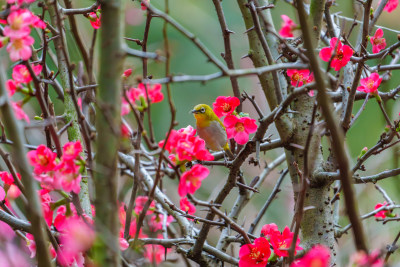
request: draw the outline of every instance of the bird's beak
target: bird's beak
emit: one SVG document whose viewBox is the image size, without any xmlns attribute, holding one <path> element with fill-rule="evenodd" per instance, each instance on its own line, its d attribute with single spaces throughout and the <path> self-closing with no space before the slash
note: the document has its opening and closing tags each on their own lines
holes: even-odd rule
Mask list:
<svg viewBox="0 0 400 267">
<path fill-rule="evenodd" d="M 199 112 L 198 110 L 191 110 L 191 113 L 195 114 Z"/>
</svg>

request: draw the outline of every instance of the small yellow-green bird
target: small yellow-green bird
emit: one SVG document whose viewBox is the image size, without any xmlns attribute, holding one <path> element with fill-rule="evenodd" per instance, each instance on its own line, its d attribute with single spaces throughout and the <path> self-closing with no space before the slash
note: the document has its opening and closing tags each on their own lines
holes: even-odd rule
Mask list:
<svg viewBox="0 0 400 267">
<path fill-rule="evenodd" d="M 229 147 L 227 140 L 227 136 L 225 128 L 222 122 L 214 112 L 211 107 L 205 104 L 197 104 L 191 112 L 193 113 L 196 120 L 196 127 L 198 135 L 205 141 L 207 148 L 208 148 L 214 151 L 219 151 L 224 150 L 231 159 L 235 158 Z"/>
</svg>

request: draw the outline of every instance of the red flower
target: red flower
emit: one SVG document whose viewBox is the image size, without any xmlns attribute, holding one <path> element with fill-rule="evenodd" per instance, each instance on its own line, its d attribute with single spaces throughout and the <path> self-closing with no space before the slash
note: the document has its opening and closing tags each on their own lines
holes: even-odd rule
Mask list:
<svg viewBox="0 0 400 267">
<path fill-rule="evenodd" d="M 202 180 L 203 180 L 209 175 L 210 171 L 205 167 L 201 165 L 197 164 L 190 169 L 190 170 L 183 173 L 180 179 L 178 190 L 179 195 L 182 197 L 186 196 L 186 194 L 193 194 L 197 191 L 196 190 L 200 188 Z"/>
<path fill-rule="evenodd" d="M 28 69 L 25 65 L 23 65 L 19 64 L 14 67 L 12 74 L 12 76 L 16 83 L 28 83 L 33 80 L 32 79 L 32 78 Z M 42 66 L 40 65 L 33 65 L 32 63 L 32 68 L 35 75 L 39 75 L 42 70 Z"/>
<path fill-rule="evenodd" d="M 331 39 L 330 43 L 330 47 L 328 47 L 322 48 L 319 54 L 320 58 L 324 61 L 328 62 L 330 61 L 333 54 L 334 54 L 334 56 L 331 62 L 331 67 L 336 71 L 340 70 L 343 67 L 349 62 L 352 55 L 353 55 L 353 51 L 350 46 L 346 45 L 342 45 L 342 44 L 338 38 L 335 37 Z"/>
<path fill-rule="evenodd" d="M 234 139 L 238 144 L 243 145 L 247 143 L 249 139 L 249 134 L 252 133 L 256 132 L 257 128 L 256 122 L 255 120 L 248 117 L 243 117 L 239 118 L 239 117 L 232 115 L 228 115 L 224 120 L 224 126 L 226 127 L 227 137 L 229 139 L 234 138 Z"/>
<path fill-rule="evenodd" d="M 196 210 L 195 206 L 191 203 L 189 201 L 187 198 L 188 197 L 183 197 L 182 199 L 181 197 L 180 204 L 180 209 L 188 213 L 189 214 L 193 214 L 197 211 Z"/>
<path fill-rule="evenodd" d="M 297 87 L 298 87 L 311 82 L 314 80 L 313 73 L 310 73 L 310 71 L 306 69 L 302 70 L 293 69 L 289 69 L 287 70 L 287 74 L 291 79 L 291 85 Z"/>
<path fill-rule="evenodd" d="M 255 267 L 266 266 L 266 265 L 271 254 L 270 245 L 268 241 L 263 237 L 261 237 L 254 240 L 254 243 L 250 244 L 246 244 L 241 247 L 239 253 L 239 267 Z"/>
<path fill-rule="evenodd" d="M 385 6 L 384 9 L 386 11 L 389 13 L 390 13 L 397 8 L 399 1 L 397 0 L 389 0 Z M 380 5 L 380 2 L 379 3 Z"/>
<path fill-rule="evenodd" d="M 93 12 L 89 13 L 88 18 L 90 21 L 91 26 L 95 29 L 99 29 L 101 25 L 101 10 L 99 6 L 95 13 Z"/>
<path fill-rule="evenodd" d="M 385 219 L 386 217 L 391 215 L 392 214 L 391 211 L 386 210 L 382 210 L 380 211 L 373 216 L 376 218 L 380 218 Z M 388 204 L 385 200 L 383 203 L 384 204 L 379 203 L 375 206 L 374 210 L 380 209 L 380 208 L 384 206 L 388 206 Z"/>
<path fill-rule="evenodd" d="M 132 69 L 128 68 L 130 69 L 126 69 L 123 74 L 122 77 L 127 78 L 132 74 Z"/>
<path fill-rule="evenodd" d="M 38 150 L 30 151 L 27 154 L 28 158 L 31 164 L 34 168 L 34 172 L 37 174 L 40 174 L 44 172 L 52 171 L 56 168 L 56 164 L 55 160 L 57 155 L 44 145 L 38 145 L 40 146 L 36 149 Z"/>
<path fill-rule="evenodd" d="M 382 80 L 382 78 L 380 78 L 378 73 L 372 73 L 369 77 L 362 79 L 361 78 L 360 84 L 361 82 L 361 86 L 358 87 L 357 90 L 360 91 L 367 93 L 373 93 L 371 94 L 377 93 L 377 90 Z"/>
<path fill-rule="evenodd" d="M 288 37 L 293 37 L 293 30 L 296 29 L 297 25 L 286 15 L 281 15 L 281 17 L 283 21 L 282 26 L 279 32 L 279 34 L 283 37 L 287 38 Z"/>
<path fill-rule="evenodd" d="M 213 104 L 213 109 L 215 113 L 219 118 L 223 116 L 226 116 L 232 114 L 235 110 L 236 107 L 240 105 L 240 100 L 236 97 L 226 96 L 228 97 L 223 96 L 219 96 Z"/>
<path fill-rule="evenodd" d="M 272 231 L 270 235 L 270 242 L 274 250 L 274 252 L 277 256 L 288 257 L 289 255 L 288 249 L 290 248 L 294 234 L 290 230 L 288 226 L 286 226 L 283 231 L 282 234 L 280 232 Z M 296 256 L 297 250 L 302 250 L 302 248 L 297 245 L 301 242 L 299 238 L 297 238 L 295 250 L 295 254 Z"/>
<path fill-rule="evenodd" d="M 311 250 L 307 252 L 305 256 L 291 264 L 290 267 L 311 267 L 309 266 L 316 267 L 329 267 L 330 265 L 330 253 L 329 249 L 322 245 L 315 245 Z"/>
<path fill-rule="evenodd" d="M 377 29 L 374 35 L 375 36 L 370 37 L 370 41 L 373 47 L 372 48 L 372 52 L 374 53 L 378 53 L 383 49 L 386 47 L 386 42 L 385 38 L 381 38 L 383 37 L 383 31 L 380 27 L 379 29 Z"/>
</svg>

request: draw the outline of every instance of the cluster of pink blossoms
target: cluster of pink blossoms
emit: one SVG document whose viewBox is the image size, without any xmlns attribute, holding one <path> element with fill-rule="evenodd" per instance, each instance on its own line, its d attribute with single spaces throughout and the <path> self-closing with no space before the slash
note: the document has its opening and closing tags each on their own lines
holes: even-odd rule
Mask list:
<svg viewBox="0 0 400 267">
<path fill-rule="evenodd" d="M 51 256 L 56 259 L 59 265 L 64 266 L 77 266 L 81 267 L 85 266 L 85 254 L 92 246 L 95 239 L 95 233 L 92 219 L 85 214 L 81 215 L 85 218 L 80 217 L 77 213 L 74 206 L 69 204 L 56 207 L 54 207 L 55 202 L 54 202 L 46 189 L 39 190 L 40 199 L 42 204 L 42 209 L 44 213 L 45 220 L 49 227 L 53 227 L 59 234 L 59 245 L 60 249 L 56 252 L 50 243 L 48 244 Z M 27 234 L 26 237 L 27 246 L 31 253 L 31 258 L 35 257 L 36 251 L 36 245 L 32 234 Z M 94 217 L 94 208 L 92 205 L 92 213 Z M 54 217 L 54 212 L 57 208 L 56 215 Z"/>
<path fill-rule="evenodd" d="M 289 253 L 288 251 L 291 245 L 294 235 L 287 226 L 284 228 L 283 232 L 279 232 L 277 224 L 272 223 L 263 226 L 261 232 L 261 237 L 255 239 L 252 244 L 246 244 L 241 247 L 239 253 L 239 267 L 245 267 L 266 266 L 270 258 L 271 259 L 275 260 L 281 257 L 288 257 Z M 296 240 L 295 253 L 296 254 L 298 250 L 302 250 L 303 249 L 299 246 L 300 240 L 299 238 Z M 274 257 L 271 257 L 271 245 L 273 249 Z"/>
<path fill-rule="evenodd" d="M 212 154 L 205 148 L 205 141 L 196 135 L 196 130 L 191 126 L 186 126 L 188 127 L 177 130 L 172 130 L 167 141 L 163 140 L 159 142 L 159 147 L 163 147 L 165 144 L 165 149 L 170 153 L 169 157 L 173 163 L 182 166 L 183 170 L 186 162 L 197 160 L 213 160 L 214 158 Z M 194 214 L 196 210 L 193 204 L 190 203 L 186 197 L 187 194 L 194 194 L 201 186 L 201 182 L 208 176 L 210 171 L 205 167 L 199 164 L 195 164 L 190 170 L 185 170 L 181 176 L 178 188 L 178 193 L 181 197 L 180 204 L 181 209 L 190 214 Z"/>
<path fill-rule="evenodd" d="M 146 87 L 143 83 L 139 83 L 137 87 L 132 87 L 126 92 L 126 96 L 131 104 L 136 107 L 136 101 L 139 101 L 143 107 L 147 107 L 146 99 L 147 101 L 147 95 L 148 95 L 150 103 L 158 103 L 164 100 L 164 96 L 161 91 L 162 87 L 161 84 L 147 84 Z M 129 103 L 128 103 L 123 96 L 121 107 L 121 115 L 123 116 L 129 114 L 131 110 Z M 126 74 L 126 70 L 123 75 L 125 77 L 129 77 L 131 71 Z M 147 93 L 145 92 L 147 88 Z"/>
<path fill-rule="evenodd" d="M 75 142 L 70 142 L 64 145 L 63 150 L 63 156 L 58 160 L 57 155 L 44 145 L 40 145 L 36 150 L 28 152 L 27 156 L 31 164 L 34 168 L 34 177 L 40 182 L 42 187 L 48 190 L 62 190 L 69 192 L 80 193 L 81 167 L 84 163 L 84 162 L 80 155 L 82 148 L 80 141 Z"/>
<path fill-rule="evenodd" d="M 247 143 L 249 139 L 249 134 L 256 132 L 258 127 L 256 124 L 256 120 L 249 117 L 242 113 L 238 115 L 235 111 L 236 107 L 240 105 L 240 100 L 236 97 L 226 96 L 219 96 L 213 104 L 213 109 L 216 115 L 220 118 L 223 116 L 225 116 L 223 123 L 226 129 L 227 137 L 229 139 L 233 138 L 238 144 L 243 145 Z"/>
<path fill-rule="evenodd" d="M 155 203 L 156 202 L 152 201 L 148 210 L 146 214 L 146 221 L 147 229 L 141 228 L 138 237 L 141 238 L 147 238 L 150 236 L 154 237 L 155 236 L 159 239 L 163 239 L 163 235 L 161 233 L 162 227 L 163 229 L 164 217 L 165 215 L 157 212 Z M 165 253 L 170 251 L 172 249 L 166 249 L 160 245 L 146 245 L 144 255 L 150 262 L 154 264 L 158 264 L 163 260 Z M 130 224 L 129 229 L 129 238 L 134 238 L 137 230 L 136 226 L 137 226 L 136 218 L 139 216 L 142 211 L 144 206 L 148 199 L 148 196 L 138 196 L 135 202 L 134 215 L 133 219 Z M 124 235 L 126 219 L 126 212 L 124 202 L 120 206 L 119 214 L 120 224 L 120 249 L 125 250 L 129 247 L 129 243 L 124 239 Z M 173 220 L 173 216 L 167 216 L 166 221 L 167 228 Z M 148 235 L 144 233 L 144 231 L 148 232 Z"/>
<path fill-rule="evenodd" d="M 38 28 L 45 29 L 46 25 L 40 18 L 33 14 L 30 10 L 26 9 L 20 8 L 19 3 L 30 3 L 35 2 L 31 0 L 29 1 L 23 1 L 19 0 L 15 6 L 12 6 L 11 11 L 6 21 L 2 21 L 7 24 L 6 25 L 3 32 L 4 36 L 0 38 L 0 47 L 1 47 L 7 44 L 7 50 L 12 61 L 24 60 L 28 60 L 32 54 L 31 45 L 33 45 L 34 41 L 33 37 L 30 36 L 31 28 Z M 10 3 L 14 3 L 17 1 L 7 1 Z"/>
<path fill-rule="evenodd" d="M 31 82 L 33 78 L 32 78 L 28 69 L 25 65 L 19 64 L 14 67 L 12 74 L 12 79 L 7 80 L 6 86 L 9 96 L 13 96 L 16 92 L 20 92 L 29 97 L 32 92 L 30 81 Z M 10 101 L 17 119 L 21 120 L 25 119 L 29 124 L 30 120 L 27 114 L 23 111 L 22 106 L 25 102 L 21 101 L 16 102 Z M 42 70 L 42 65 L 31 65 L 33 71 L 35 75 L 39 75 Z"/>
</svg>

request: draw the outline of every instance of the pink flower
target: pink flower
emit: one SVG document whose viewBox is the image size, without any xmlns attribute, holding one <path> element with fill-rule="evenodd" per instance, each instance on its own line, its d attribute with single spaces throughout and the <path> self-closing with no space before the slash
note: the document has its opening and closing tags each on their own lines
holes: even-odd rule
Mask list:
<svg viewBox="0 0 400 267">
<path fill-rule="evenodd" d="M 18 83 L 11 79 L 9 79 L 8 81 L 7 79 L 6 86 L 7 90 L 9 94 L 9 96 L 10 96 L 14 95 L 17 90 L 19 87 Z"/>
<path fill-rule="evenodd" d="M 363 251 L 359 251 L 352 255 L 350 260 L 352 264 L 351 266 L 358 267 L 383 267 L 384 265 L 384 260 L 381 258 L 380 253 L 377 249 L 369 254 L 367 254 Z"/>
<path fill-rule="evenodd" d="M 33 19 L 35 16 L 32 12 L 26 9 L 18 9 L 16 10 L 11 12 L 9 16 L 7 17 L 7 21 L 8 25 L 4 28 L 4 36 L 7 36 L 13 39 L 19 39 L 28 36 L 30 33 L 30 26 L 32 25 Z"/>
<path fill-rule="evenodd" d="M 239 117 L 232 115 L 228 115 L 224 120 L 224 126 L 226 127 L 227 137 L 229 139 L 234 138 L 234 139 L 238 144 L 243 145 L 247 143 L 249 139 L 249 134 L 256 132 L 257 128 L 256 122 L 255 120 L 248 117 L 243 117 L 239 118 Z"/>
<path fill-rule="evenodd" d="M 5 191 L 3 187 L 0 187 L 0 201 L 4 201 L 6 195 Z M 1 234 L 1 230 L 0 232 Z"/>
<path fill-rule="evenodd" d="M 199 189 L 201 185 L 201 181 L 203 180 L 209 175 L 210 171 L 205 167 L 201 165 L 197 164 L 190 169 L 190 170 L 183 173 L 180 179 L 178 190 L 179 195 L 182 197 L 186 196 L 186 194 L 193 194 L 195 193 L 197 189 Z"/>
<path fill-rule="evenodd" d="M 378 73 L 372 73 L 369 77 L 363 79 L 362 78 L 360 82 L 361 86 L 358 87 L 357 90 L 360 91 L 367 93 L 371 93 L 373 94 L 377 93 L 377 90 L 380 85 L 382 78 L 380 78 Z"/>
<path fill-rule="evenodd" d="M 67 192 L 71 192 L 72 191 L 77 194 L 80 192 L 80 187 L 81 175 L 79 172 L 80 166 L 75 164 L 74 162 L 67 161 L 63 159 L 57 166 L 57 168 L 54 174 L 54 180 L 59 182 L 64 190 Z"/>
<path fill-rule="evenodd" d="M 287 74 L 291 79 L 291 85 L 297 87 L 299 87 L 305 84 L 312 82 L 314 79 L 313 75 L 310 71 L 306 69 L 302 70 L 293 69 L 289 69 L 287 70 Z"/>
<path fill-rule="evenodd" d="M 122 98 L 121 103 L 121 116 L 124 116 L 130 113 L 131 109 L 130 105 L 129 104 L 125 99 L 126 98 Z"/>
<path fill-rule="evenodd" d="M 156 103 L 160 102 L 164 99 L 164 95 L 161 91 L 162 87 L 161 84 L 156 84 L 150 85 L 152 84 L 147 84 L 147 93 L 150 99 L 151 103 Z M 147 99 L 146 91 L 146 87 L 143 83 L 139 83 L 137 88 L 132 88 L 127 92 L 127 96 L 129 100 L 133 103 L 137 100 L 140 100 L 140 98 Z"/>
<path fill-rule="evenodd" d="M 290 265 L 290 267 L 311 267 L 309 266 L 316 267 L 329 267 L 330 265 L 330 253 L 329 249 L 322 245 L 316 245 L 309 251 L 301 259 L 297 260 Z"/>
<path fill-rule="evenodd" d="M 7 198 L 10 199 L 15 199 L 19 197 L 21 193 L 21 192 L 18 187 L 18 186 L 15 185 L 15 182 L 13 177 L 10 173 L 3 171 L 4 172 L 0 172 L 0 176 L 5 185 L 5 189 L 7 190 Z M 17 176 L 20 180 L 21 178 L 21 177 L 19 173 L 17 173 Z"/>
<path fill-rule="evenodd" d="M 294 233 L 291 232 L 288 226 L 286 226 L 283 231 L 281 235 L 280 232 L 273 232 L 270 238 L 270 242 L 274 250 L 274 252 L 277 256 L 288 257 L 289 255 L 288 250 L 290 247 L 293 239 Z M 302 250 L 302 249 L 298 244 L 300 243 L 300 239 L 298 238 L 297 237 L 295 251 L 295 255 L 297 254 L 297 250 Z"/>
<path fill-rule="evenodd" d="M 13 229 L 6 223 L 2 221 L 0 221 L 0 239 L 3 241 L 11 241 L 16 235 Z M 1 188 L 0 186 L 0 190 L 1 192 Z M 3 192 L 4 194 L 4 190 L 2 190 Z"/>
<path fill-rule="evenodd" d="M 342 67 L 346 66 L 350 59 L 353 54 L 353 51 L 350 46 L 346 45 L 342 45 L 341 41 L 337 38 L 335 37 L 331 39 L 330 43 L 330 47 L 328 47 L 322 48 L 319 54 L 320 58 L 324 61 L 328 62 L 330 61 L 333 54 L 334 54 L 334 56 L 331 62 L 331 67 L 336 71 L 340 70 Z"/>
<path fill-rule="evenodd" d="M 386 11 L 389 13 L 390 13 L 397 8 L 399 1 L 397 0 L 389 0 L 385 6 L 384 9 Z M 380 5 L 380 2 L 379 3 Z"/>
<path fill-rule="evenodd" d="M 266 240 L 271 240 L 271 237 L 276 235 L 281 233 L 280 232 L 278 229 L 278 226 L 274 223 L 270 223 L 272 224 L 267 224 L 263 226 L 261 230 L 261 234 L 266 238 L 268 239 Z"/>
<path fill-rule="evenodd" d="M 377 29 L 374 35 L 375 36 L 370 37 L 370 41 L 373 47 L 372 48 L 372 52 L 374 53 L 378 53 L 383 49 L 386 47 L 386 41 L 384 37 L 383 39 L 383 31 L 380 27 L 379 29 Z"/>
<path fill-rule="evenodd" d="M 43 189 L 42 189 L 38 191 L 43 213 L 44 214 L 44 218 L 46 222 L 49 227 L 52 225 L 53 217 L 53 211 L 50 207 L 51 199 L 50 195 L 47 193 L 50 191 Z"/>
<path fill-rule="evenodd" d="M 82 146 L 79 140 L 75 142 L 69 142 L 64 145 L 63 150 L 63 157 L 62 155 L 63 160 L 70 161 L 68 160 L 73 160 L 79 157 L 79 156 L 82 151 Z"/>
<path fill-rule="evenodd" d="M 123 232 L 124 231 L 119 232 L 122 234 L 122 236 L 120 236 L 119 241 L 119 246 L 121 251 L 125 251 L 129 246 L 129 244 L 123 236 Z"/>
<path fill-rule="evenodd" d="M 27 114 L 23 111 L 22 106 L 22 101 L 15 102 L 11 101 L 10 102 L 11 104 L 16 117 L 19 120 L 24 120 L 28 123 L 30 123 L 30 120 Z"/>
<path fill-rule="evenodd" d="M 27 154 L 28 160 L 29 158 L 30 164 L 34 167 L 34 171 L 36 174 L 40 174 L 45 172 L 54 171 L 56 166 L 56 164 L 55 160 L 57 155 L 44 145 L 39 145 L 37 149 L 38 150 L 29 151 Z"/>
<path fill-rule="evenodd" d="M 74 254 L 85 251 L 90 248 L 93 243 L 95 238 L 95 234 L 94 230 L 79 217 L 71 217 L 67 219 L 63 226 L 62 231 L 60 238 L 62 244 L 64 248 L 68 248 L 68 252 Z"/>
<path fill-rule="evenodd" d="M 250 244 L 246 244 L 241 247 L 239 253 L 239 267 L 255 267 L 266 266 L 269 258 L 271 254 L 270 245 L 268 241 L 263 237 L 261 237 L 254 240 L 254 243 Z"/>
<path fill-rule="evenodd" d="M 295 30 L 297 26 L 287 15 L 281 15 L 281 17 L 283 21 L 282 26 L 279 32 L 280 35 L 285 38 L 291 37 L 295 36 L 293 34 L 293 30 Z"/>
<path fill-rule="evenodd" d="M 197 211 L 196 210 L 195 206 L 191 203 L 189 201 L 187 198 L 188 197 L 183 197 L 182 199 L 181 197 L 180 204 L 180 209 L 184 211 L 189 214 L 193 214 Z"/>
<path fill-rule="evenodd" d="M 97 12 L 93 12 L 89 13 L 88 17 L 90 21 L 91 26 L 95 29 L 99 29 L 101 25 L 101 11 L 100 7 L 95 11 Z"/>
<path fill-rule="evenodd" d="M 32 55 L 32 51 L 30 46 L 34 43 L 34 39 L 30 36 L 29 35 L 18 39 L 11 39 L 10 42 L 7 47 L 7 51 L 9 54 L 11 60 L 14 61 L 22 60 L 24 61 L 28 60 L 31 56 Z"/>
<path fill-rule="evenodd" d="M 28 69 L 25 65 L 18 64 L 20 65 L 16 65 L 13 69 L 12 76 L 16 83 L 28 83 L 32 81 L 32 78 Z M 42 66 L 40 65 L 32 65 L 33 73 L 34 71 L 35 75 L 39 75 L 40 74 L 42 70 Z"/>
<path fill-rule="evenodd" d="M 240 100 L 236 97 L 226 96 L 228 97 L 223 96 L 219 96 L 213 104 L 213 109 L 215 113 L 219 118 L 223 116 L 226 116 L 232 114 L 235 110 L 236 107 L 240 105 Z"/>
</svg>

